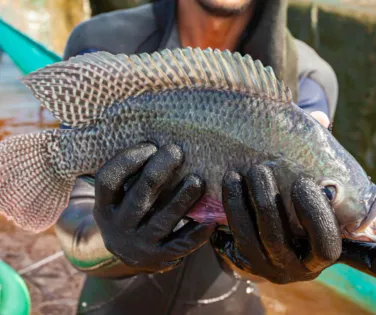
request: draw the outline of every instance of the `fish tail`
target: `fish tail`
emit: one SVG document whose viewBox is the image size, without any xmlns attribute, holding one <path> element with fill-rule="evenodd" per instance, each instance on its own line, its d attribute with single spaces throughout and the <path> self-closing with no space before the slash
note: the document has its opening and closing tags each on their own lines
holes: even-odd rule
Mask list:
<svg viewBox="0 0 376 315">
<path fill-rule="evenodd" d="M 58 140 L 63 130 L 52 130 L 39 133 L 22 135 L 12 137 L 0 142 L 0 212 L 3 212 L 7 218 L 11 220 L 22 229 L 36 233 L 41 232 L 47 229 L 55 223 L 68 202 L 70 193 L 74 183 L 75 177 L 64 174 L 57 169 L 56 163 L 52 163 L 53 151 L 58 148 Z"/>
</svg>

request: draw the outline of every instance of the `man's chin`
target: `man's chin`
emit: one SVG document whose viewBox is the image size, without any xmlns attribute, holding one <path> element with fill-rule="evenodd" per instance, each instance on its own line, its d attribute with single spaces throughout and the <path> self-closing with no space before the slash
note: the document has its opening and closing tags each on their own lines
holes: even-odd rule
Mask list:
<svg viewBox="0 0 376 315">
<path fill-rule="evenodd" d="M 229 17 L 238 15 L 248 9 L 253 0 L 232 1 L 216 0 L 196 0 L 199 4 L 205 11 L 211 15 L 221 17 Z"/>
</svg>

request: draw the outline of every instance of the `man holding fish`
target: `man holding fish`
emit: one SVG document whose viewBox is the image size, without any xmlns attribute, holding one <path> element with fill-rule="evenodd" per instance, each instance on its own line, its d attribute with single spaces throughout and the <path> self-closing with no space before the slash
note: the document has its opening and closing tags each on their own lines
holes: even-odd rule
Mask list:
<svg viewBox="0 0 376 315">
<path fill-rule="evenodd" d="M 264 310 L 257 294 L 248 294 L 254 290 L 250 283 L 242 280 L 258 276 L 280 284 L 314 279 L 325 269 L 337 261 L 341 254 L 341 233 L 330 203 L 336 198 L 336 188 L 330 185 L 320 188 L 308 178 L 301 178 L 292 186 L 291 199 L 300 222 L 308 236 L 309 246 L 300 248 L 300 242 L 294 243 L 284 202 L 280 197 L 278 183 L 269 165 L 253 165 L 244 175 L 229 169 L 223 179 L 223 203 L 230 232 L 225 229 L 187 219 L 186 215 L 201 199 L 205 191 L 205 180 L 191 173 L 177 186 L 172 184 L 184 160 L 184 150 L 172 143 L 158 148 L 154 143 L 140 143 L 118 154 L 104 165 L 97 173 L 95 189 L 88 183 L 93 179 L 85 176 L 78 180 L 71 196 L 69 205 L 57 223 L 56 230 L 66 255 L 77 268 L 87 273 L 88 277 L 82 292 L 78 313 L 97 314 L 263 314 Z M 124 53 L 129 55 L 187 46 L 235 51 L 246 54 L 272 68 L 278 78 L 290 88 L 292 100 L 328 128 L 335 112 L 338 88 L 336 78 L 331 67 L 306 45 L 292 37 L 286 27 L 287 0 L 162 0 L 130 10 L 123 10 L 101 15 L 81 24 L 73 32 L 66 47 L 65 59 L 86 53 L 105 51 L 115 54 Z"/>
<path fill-rule="evenodd" d="M 262 314 L 263 308 L 257 296 L 247 294 L 248 283 L 240 282 L 230 274 L 233 269 L 247 278 L 247 273 L 260 276 L 278 283 L 284 283 L 312 279 L 338 259 L 341 247 L 338 228 L 329 206 L 318 188 L 308 181 L 301 181 L 296 187 L 296 204 L 303 217 L 311 214 L 312 219 L 323 216 L 328 219 L 317 226 L 318 220 L 307 220 L 306 225 L 311 242 L 310 264 L 303 260 L 290 244 L 289 231 L 284 222 L 282 207 L 269 199 L 278 187 L 269 170 L 264 167 L 253 168 L 247 177 L 250 193 L 254 195 L 258 205 L 253 209 L 254 221 L 250 222 L 245 215 L 249 210 L 243 200 L 248 196 L 240 187 L 241 176 L 231 172 L 224 178 L 224 202 L 233 235 L 218 231 L 212 236 L 212 242 L 205 245 L 213 231 L 192 225 L 175 237 L 182 245 L 164 250 L 164 255 L 145 251 L 154 240 L 155 231 L 146 228 L 140 236 L 110 220 L 96 223 L 92 213 L 95 201 L 99 212 L 113 202 L 115 192 L 111 183 L 117 168 L 110 165 L 133 159 L 125 156 L 137 154 L 145 161 L 138 173 L 138 184 L 126 193 L 158 201 L 163 200 L 163 196 L 158 196 L 161 190 L 168 187 L 167 180 L 178 170 L 183 158 L 173 147 L 162 148 L 157 151 L 153 145 L 134 148 L 105 166 L 101 173 L 109 177 L 109 182 L 94 193 L 93 187 L 78 179 L 68 207 L 57 224 L 57 233 L 68 256 L 76 267 L 86 272 L 89 276 L 82 293 L 80 311 L 91 314 L 125 314 L 135 312 L 139 314 L 185 314 L 188 310 L 192 314 Z M 310 48 L 303 43 L 293 39 L 286 28 L 287 1 L 225 0 L 183 0 L 177 1 L 161 1 L 129 10 L 124 10 L 102 15 L 80 25 L 73 31 L 66 48 L 65 58 L 98 50 L 130 54 L 186 46 L 236 50 L 246 53 L 272 67 L 275 72 L 292 90 L 295 102 L 310 113 L 327 127 L 335 112 L 338 91 L 336 78 L 331 68 Z M 177 214 L 168 219 L 173 222 L 182 218 L 190 207 L 202 194 L 204 183 L 192 175 L 176 194 L 173 212 Z M 144 208 L 122 205 L 118 210 L 124 212 L 124 216 L 131 217 L 140 212 L 147 214 L 154 206 L 151 202 Z M 116 257 L 108 252 L 103 243 L 121 243 L 110 245 L 109 250 L 122 245 L 122 239 L 127 237 L 135 242 Z M 164 237 L 171 233 L 167 215 L 160 223 Z M 153 183 L 153 189 L 146 190 L 148 180 L 156 168 L 160 174 Z M 129 267 L 120 260 L 128 255 L 138 262 Z M 102 278 L 126 278 L 123 280 L 107 281 L 104 289 Z M 128 172 L 134 173 L 138 166 L 129 165 Z M 92 290 L 100 292 L 95 298 L 90 296 Z M 171 206 L 159 211 L 170 211 Z M 212 252 L 213 245 L 217 258 Z M 229 275 L 221 270 L 230 271 Z"/>
</svg>

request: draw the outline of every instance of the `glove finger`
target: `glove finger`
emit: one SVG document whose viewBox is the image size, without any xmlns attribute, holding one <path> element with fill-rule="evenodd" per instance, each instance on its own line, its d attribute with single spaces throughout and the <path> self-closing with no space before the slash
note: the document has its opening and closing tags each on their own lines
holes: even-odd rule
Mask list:
<svg viewBox="0 0 376 315">
<path fill-rule="evenodd" d="M 217 230 L 211 237 L 210 241 L 213 247 L 217 254 L 221 256 L 222 260 L 226 262 L 225 266 L 233 264 L 239 268 L 243 268 L 241 261 L 239 261 L 239 253 L 235 247 L 235 243 L 233 235 L 231 233 L 219 230 Z"/>
<path fill-rule="evenodd" d="M 142 143 L 121 152 L 116 155 L 111 159 L 102 167 L 101 167 L 96 176 L 95 187 L 95 201 L 94 214 L 97 219 L 108 219 L 111 215 L 113 207 L 119 203 L 123 197 L 124 193 L 123 187 L 126 180 L 139 170 L 146 162 L 157 150 L 155 145 L 146 143 Z"/>
<path fill-rule="evenodd" d="M 213 246 L 215 251 L 221 258 L 221 265 L 225 268 L 236 272 L 240 274 L 245 270 L 245 278 L 250 275 L 262 277 L 271 280 L 279 277 L 278 269 L 277 269 L 268 261 L 263 253 L 261 254 L 252 248 L 249 248 L 250 255 L 253 255 L 252 259 L 244 257 L 241 252 L 239 252 L 235 245 L 235 242 L 232 235 L 224 231 L 217 230 L 215 234 L 212 235 L 211 239 L 211 243 Z M 233 269 L 235 264 L 237 270 Z"/>
<path fill-rule="evenodd" d="M 124 228 L 139 226 L 144 217 L 148 214 L 159 195 L 165 183 L 167 183 L 172 177 L 175 171 L 183 162 L 183 153 L 179 147 L 175 145 L 168 145 L 161 148 L 150 160 L 143 169 L 139 179 L 129 190 L 125 196 L 117 213 L 117 218 L 119 225 L 124 226 Z"/>
<path fill-rule="evenodd" d="M 270 168 L 264 165 L 260 165 L 251 168 L 246 178 L 251 202 L 256 213 L 256 218 L 260 237 L 263 245 L 268 254 L 269 258 L 274 265 L 284 269 L 294 263 L 298 265 L 299 261 L 293 249 L 291 242 L 291 235 L 285 210 L 274 176 Z"/>
<path fill-rule="evenodd" d="M 161 245 L 163 251 L 163 255 L 170 261 L 180 259 L 186 256 L 199 248 L 207 242 L 210 238 L 214 231 L 215 226 L 210 224 L 201 224 L 194 221 L 190 221 L 177 231 L 172 233 Z"/>
<path fill-rule="evenodd" d="M 157 241 L 167 237 L 172 232 L 179 222 L 192 208 L 198 199 L 203 196 L 205 189 L 205 185 L 202 179 L 195 175 L 188 175 L 181 184 L 177 188 L 173 198 L 170 202 L 150 218 L 145 228 L 153 231 L 153 238 Z"/>
<path fill-rule="evenodd" d="M 223 188 L 222 192 L 224 209 L 226 214 L 230 230 L 234 238 L 235 244 L 234 248 L 253 265 L 257 264 L 260 262 L 266 263 L 267 260 L 263 251 L 260 240 L 258 236 L 258 231 L 255 222 L 254 211 L 246 198 L 247 193 L 242 183 L 242 179 L 240 175 L 234 172 L 229 172 L 225 174 L 223 181 Z M 232 256 L 236 256 L 236 253 L 227 253 Z"/>
<path fill-rule="evenodd" d="M 312 250 L 304 260 L 305 267 L 314 272 L 318 272 L 336 262 L 340 257 L 342 249 L 342 242 L 341 235 L 338 224 L 329 202 L 319 187 L 312 181 L 308 179 L 300 179 L 293 184 L 292 189 L 292 198 L 299 221 L 307 233 L 310 244 Z"/>
</svg>

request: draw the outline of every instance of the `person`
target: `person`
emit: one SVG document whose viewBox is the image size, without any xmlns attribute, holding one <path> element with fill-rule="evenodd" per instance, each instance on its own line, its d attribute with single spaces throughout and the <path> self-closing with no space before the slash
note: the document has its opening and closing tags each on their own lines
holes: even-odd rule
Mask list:
<svg viewBox="0 0 376 315">
<path fill-rule="evenodd" d="M 102 13 L 110 12 L 115 10 L 135 7 L 142 4 L 150 2 L 149 0 L 89 0 L 91 15 L 91 17 L 98 15 Z"/>
<path fill-rule="evenodd" d="M 90 183 L 94 178 L 79 178 L 72 192 L 69 204 L 56 225 L 56 232 L 66 256 L 76 268 L 86 273 L 87 277 L 83 286 L 77 310 L 77 314 L 264 314 L 265 310 L 252 280 L 256 277 L 280 284 L 314 279 L 325 269 L 337 261 L 342 251 L 340 233 L 329 203 L 322 190 L 305 177 L 293 184 L 292 199 L 301 224 L 307 232 L 309 241 L 301 242 L 292 236 L 278 192 L 278 184 L 266 165 L 252 165 L 246 175 L 229 170 L 223 180 L 223 202 L 231 232 L 186 220 L 185 215 L 205 192 L 205 182 L 195 174 L 190 174 L 175 188 L 169 184 L 183 162 L 184 154 L 176 144 L 159 147 L 153 143 L 142 143 L 121 152 L 103 166 L 95 177 L 95 188 Z M 73 31 L 66 46 L 64 59 L 81 54 L 104 50 L 116 54 L 120 53 L 131 54 L 156 51 L 164 48 L 191 47 L 227 49 L 249 55 L 272 67 L 278 78 L 291 88 L 295 103 L 308 112 L 327 127 L 335 113 L 338 94 L 337 80 L 333 70 L 315 51 L 302 42 L 293 38 L 286 25 L 287 0 L 160 0 L 134 8 L 102 14 L 80 24 Z"/>
</svg>

